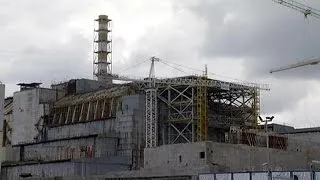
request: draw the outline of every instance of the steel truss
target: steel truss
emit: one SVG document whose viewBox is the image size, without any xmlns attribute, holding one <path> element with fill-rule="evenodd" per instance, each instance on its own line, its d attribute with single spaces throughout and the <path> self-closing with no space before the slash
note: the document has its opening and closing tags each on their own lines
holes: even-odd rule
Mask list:
<svg viewBox="0 0 320 180">
<path fill-rule="evenodd" d="M 135 92 L 134 88 L 129 86 L 122 86 L 95 92 L 91 93 L 69 96 L 61 99 L 56 103 L 50 116 L 51 116 L 46 124 L 53 126 L 57 126 L 91 121 L 112 118 L 116 116 L 116 112 L 120 102 L 121 96 L 125 95 L 129 95 Z"/>
<path fill-rule="evenodd" d="M 256 124 L 259 113 L 260 101 L 259 91 L 257 88 L 239 89 L 233 89 L 225 90 L 212 87 L 194 86 L 182 86 L 169 85 L 165 86 L 161 86 L 158 90 L 158 96 L 159 108 L 162 113 L 159 114 L 160 139 L 162 144 L 186 143 L 209 140 L 214 140 L 212 132 L 208 131 L 223 130 L 227 132 L 231 126 L 252 127 Z"/>
<path fill-rule="evenodd" d="M 157 103 L 157 90 L 155 89 L 147 89 L 146 92 L 146 147 L 148 148 L 152 147 L 156 147 L 158 142 L 158 132 L 157 128 L 158 124 L 157 118 L 158 120 L 158 115 L 157 110 L 158 112 Z"/>
<path fill-rule="evenodd" d="M 154 147 L 160 144 L 185 143 L 200 141 L 210 140 L 208 129 L 213 127 L 217 124 L 222 124 L 221 127 L 226 128 L 232 125 L 241 125 L 251 123 L 250 126 L 256 122 L 259 112 L 259 99 L 258 92 L 261 90 L 270 90 L 267 85 L 242 83 L 233 83 L 209 79 L 197 76 L 192 76 L 164 79 L 156 79 L 153 75 L 151 69 L 149 78 L 143 79 L 138 79 L 115 75 L 111 78 L 115 80 L 134 81 L 142 90 L 147 88 L 146 101 L 146 141 L 147 147 Z M 157 112 L 159 107 L 160 111 L 159 116 L 154 116 Z M 155 100 L 154 91 L 157 95 L 157 100 Z M 151 129 L 157 131 L 152 133 Z M 153 136 L 156 134 L 160 134 L 160 136 Z M 229 100 L 231 104 L 227 106 Z M 218 102 L 214 100 L 218 98 Z"/>
<path fill-rule="evenodd" d="M 158 97 L 163 114 L 160 114 L 160 126 L 162 129 L 162 143 L 164 144 L 183 143 L 187 142 L 188 143 L 196 141 L 196 113 L 195 99 L 196 87 L 194 86 L 176 86 L 168 85 L 165 87 L 159 88 Z"/>
<path fill-rule="evenodd" d="M 255 88 L 249 89 L 235 89 L 227 91 L 210 88 L 208 91 L 209 117 L 210 121 L 209 122 L 209 127 L 227 129 L 233 126 L 252 127 L 256 125 L 259 114 L 260 106 L 260 97 L 259 90 Z"/>
</svg>

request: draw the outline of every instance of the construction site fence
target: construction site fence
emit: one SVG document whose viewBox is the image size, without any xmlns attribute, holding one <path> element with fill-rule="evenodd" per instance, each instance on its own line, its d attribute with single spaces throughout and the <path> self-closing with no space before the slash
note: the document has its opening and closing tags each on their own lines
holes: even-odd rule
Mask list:
<svg viewBox="0 0 320 180">
<path fill-rule="evenodd" d="M 320 172 L 312 171 L 294 171 L 290 172 L 286 171 L 286 172 L 279 171 L 277 172 L 270 172 L 272 173 L 264 172 L 256 172 L 236 173 L 225 173 L 205 174 L 200 174 L 199 176 L 199 180 L 279 180 L 283 179 L 290 180 L 320 180 Z"/>
</svg>

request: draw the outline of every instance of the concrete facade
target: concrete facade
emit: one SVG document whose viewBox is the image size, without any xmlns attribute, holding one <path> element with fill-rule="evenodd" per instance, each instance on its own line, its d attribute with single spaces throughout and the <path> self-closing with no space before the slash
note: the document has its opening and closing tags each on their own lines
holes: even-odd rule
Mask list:
<svg viewBox="0 0 320 180">
<path fill-rule="evenodd" d="M 22 146 L 23 148 L 22 152 L 23 156 L 20 161 L 35 161 L 39 160 L 43 162 L 58 161 L 72 159 L 88 158 L 99 157 L 114 156 L 116 155 L 117 139 L 115 138 L 100 137 L 94 136 L 85 137 L 77 139 L 69 139 L 50 142 L 46 142 L 38 144 L 33 144 Z"/>
<path fill-rule="evenodd" d="M 117 119 L 113 118 L 111 119 L 96 121 L 92 121 L 84 123 L 67 125 L 55 127 L 52 127 L 48 128 L 45 137 L 44 141 L 48 141 L 57 139 L 61 139 L 73 137 L 81 137 L 100 134 L 104 134 L 107 135 L 112 136 L 116 134 L 114 127 L 114 125 L 116 120 Z"/>
<path fill-rule="evenodd" d="M 43 120 L 44 115 L 48 115 L 50 112 L 49 106 L 56 100 L 56 96 L 57 94 L 55 90 L 49 89 L 37 88 L 33 88 L 35 89 L 26 90 L 14 93 L 13 100 L 13 111 L 12 134 L 12 145 L 35 140 L 39 134 L 37 129 L 36 124 L 41 123 Z"/>
<path fill-rule="evenodd" d="M 320 143 L 320 132 L 306 132 L 304 133 L 296 133 L 288 134 L 288 138 L 289 137 L 293 139 L 301 140 L 302 141 L 306 141 Z"/>
<path fill-rule="evenodd" d="M 9 97 L 5 99 L 4 112 L 4 120 L 2 126 L 3 127 L 2 132 L 3 130 L 2 134 L 3 138 L 0 141 L 2 146 L 4 147 L 11 144 L 12 131 L 11 130 L 13 119 L 13 97 Z"/>
<path fill-rule="evenodd" d="M 106 173 L 112 171 L 123 171 L 128 170 L 128 166 L 123 164 L 123 160 L 120 158 L 98 159 L 94 159 L 84 159 L 77 161 L 63 162 L 41 163 L 36 163 L 20 165 L 11 166 L 7 166 L 3 168 L 1 173 L 2 175 L 1 180 L 21 180 L 20 174 L 30 174 L 34 177 L 42 178 L 49 177 L 84 177 L 93 176 L 93 175 Z"/>
<path fill-rule="evenodd" d="M 256 146 L 261 145 L 266 145 L 265 136 L 256 132 L 255 140 L 262 140 L 254 145 L 234 144 L 211 142 L 206 142 L 163 145 L 155 148 L 145 149 L 145 96 L 133 91 L 130 86 L 117 87 L 86 93 L 88 91 L 99 88 L 98 84 L 92 85 L 90 81 L 79 81 L 70 82 L 76 87 L 70 87 L 73 94 L 56 101 L 59 96 L 56 89 L 49 89 L 37 88 L 25 90 L 15 93 L 13 99 L 12 147 L 8 147 L 5 152 L 6 161 L 2 166 L 2 179 L 19 179 L 19 174 L 30 173 L 40 178 L 70 176 L 100 176 L 104 178 L 132 178 L 149 177 L 157 179 L 163 176 L 185 178 L 194 177 L 201 173 L 227 172 L 261 171 L 266 169 L 264 165 L 268 160 L 267 156 L 270 155 L 269 165 L 272 170 L 304 170 L 308 168 L 311 160 L 320 159 L 319 144 L 311 141 L 299 141 L 289 136 L 284 135 L 285 145 L 283 149 L 269 149 Z M 35 124 L 44 123 L 43 116 L 52 116 L 59 113 L 59 123 L 53 123 L 40 130 Z M 50 111 L 51 106 L 61 105 L 60 112 Z M 75 121 L 69 119 L 79 119 L 74 114 L 79 112 L 86 119 Z M 274 131 L 286 131 L 286 129 L 273 125 Z M 88 105 L 88 113 L 84 115 L 79 111 L 84 111 L 85 107 L 84 102 Z M 109 116 L 100 116 L 106 109 L 110 109 Z M 220 137 L 216 136 L 213 140 L 219 141 Z M 63 115 L 66 123 L 61 123 Z M 226 135 L 223 130 L 219 135 Z M 160 114 L 166 118 L 166 113 Z M 246 138 L 241 136 L 242 140 Z M 81 106 L 73 107 L 80 104 Z"/>
<path fill-rule="evenodd" d="M 165 167 L 169 168 L 182 167 L 195 167 L 206 166 L 207 164 L 206 159 L 205 157 L 201 158 L 200 155 L 201 152 L 206 152 L 207 143 L 193 143 L 191 144 L 178 144 L 166 145 L 160 146 L 156 148 L 146 148 L 145 151 L 144 158 L 145 156 L 145 161 L 144 168 L 149 169 L 161 168 Z"/>
<path fill-rule="evenodd" d="M 56 84 L 51 85 L 52 89 L 58 90 L 60 93 L 59 97 L 63 97 L 65 95 L 77 94 L 81 94 L 90 92 L 106 88 L 107 86 L 105 83 L 94 80 L 88 79 L 72 79 L 67 82 L 64 82 Z"/>
<path fill-rule="evenodd" d="M 231 144 L 211 142 L 202 142 L 198 143 L 165 145 L 155 148 L 145 149 L 145 168 L 158 169 L 167 169 L 169 174 L 169 169 L 180 168 L 192 169 L 192 168 L 207 167 L 204 171 L 211 172 L 232 172 L 255 171 L 259 171 L 267 169 L 262 165 L 268 161 L 268 153 L 270 157 L 270 168 L 273 170 L 295 170 L 308 169 L 311 160 L 320 158 L 319 154 L 315 153 L 306 154 L 305 152 L 286 150 L 269 149 L 238 144 Z"/>
<path fill-rule="evenodd" d="M 139 169 L 143 166 L 143 157 L 145 126 L 144 122 L 145 102 L 143 95 L 131 95 L 121 97 L 120 103 L 116 111 L 116 117 L 112 118 L 67 125 L 51 127 L 47 127 L 41 131 L 41 139 L 27 140 L 23 139 L 18 143 L 7 149 L 8 157 L 3 165 L 2 174 L 2 179 L 18 179 L 18 175 L 22 173 L 32 173 L 38 176 L 44 177 L 63 176 L 74 176 L 80 174 L 78 164 L 82 164 L 80 169 L 86 176 L 99 175 L 112 171 Z M 35 90 L 26 90 L 20 92 L 16 95 L 14 107 L 21 107 L 21 109 L 30 108 L 25 113 L 19 112 L 18 120 L 22 121 L 19 117 L 40 118 L 39 111 L 43 110 L 39 104 L 50 101 L 50 99 L 42 98 L 38 95 L 39 91 Z M 25 98 L 30 96 L 27 94 L 31 94 L 30 103 L 24 107 Z M 39 110 L 34 113 L 31 107 Z M 36 123 L 29 120 L 28 123 L 32 124 Z M 66 167 L 60 172 L 61 167 Z M 15 117 L 17 117 L 14 110 Z"/>
<path fill-rule="evenodd" d="M 309 156 L 305 154 L 300 152 L 280 150 L 274 149 L 270 149 L 258 147 L 252 147 L 245 145 L 237 145 L 218 143 L 208 143 L 206 152 L 207 156 L 207 163 L 217 167 L 218 171 L 229 172 L 233 172 L 237 171 L 241 172 L 246 171 L 259 171 L 267 169 L 263 164 L 268 162 L 268 155 L 270 158 L 269 165 L 272 170 L 280 171 L 285 170 L 292 170 L 309 169 L 309 163 L 311 160 Z"/>
</svg>

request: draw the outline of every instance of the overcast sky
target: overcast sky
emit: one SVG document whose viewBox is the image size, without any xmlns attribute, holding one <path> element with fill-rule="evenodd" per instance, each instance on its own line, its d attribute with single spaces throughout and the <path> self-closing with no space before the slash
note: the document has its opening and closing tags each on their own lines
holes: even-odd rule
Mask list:
<svg viewBox="0 0 320 180">
<path fill-rule="evenodd" d="M 149 64 L 145 63 L 129 70 L 124 70 L 155 55 L 163 60 L 191 67 L 190 69 L 179 67 L 183 72 L 157 63 L 156 73 L 158 77 L 202 73 L 193 69 L 203 69 L 206 63 L 210 73 L 210 77 L 229 81 L 242 80 L 270 84 L 271 92 L 262 92 L 262 113 L 266 115 L 276 115 L 275 121 L 298 127 L 307 127 L 320 126 L 320 114 L 318 110 L 320 103 L 320 66 L 306 67 L 270 75 L 268 71 L 272 68 L 293 63 L 305 59 L 320 57 L 320 33 L 320 19 L 311 18 L 305 19 L 302 14 L 275 3 L 270 0 L 97 0 L 57 0 L 53 1 L 43 0 L 0 0 L 0 80 L 7 85 L 7 97 L 19 88 L 14 84 L 21 82 L 43 82 L 46 87 L 52 82 L 62 81 L 72 78 L 92 78 L 92 49 L 94 20 L 100 14 L 107 14 L 113 21 L 113 71 L 120 74 L 139 76 L 147 76 Z M 320 10 L 320 1 L 314 0 L 300 0 L 300 1 Z"/>
</svg>

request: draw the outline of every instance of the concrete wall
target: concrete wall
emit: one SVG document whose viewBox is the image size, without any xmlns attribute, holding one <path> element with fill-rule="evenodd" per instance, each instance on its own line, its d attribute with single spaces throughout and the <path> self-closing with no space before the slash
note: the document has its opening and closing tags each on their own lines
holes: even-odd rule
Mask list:
<svg viewBox="0 0 320 180">
<path fill-rule="evenodd" d="M 91 158 L 95 157 L 99 157 L 116 156 L 116 150 L 118 141 L 116 138 L 98 137 L 89 137 L 87 138 L 76 139 L 72 139 L 50 142 L 46 142 L 38 144 L 27 145 L 23 146 L 22 150 L 23 158 L 21 161 L 28 161 L 37 160 L 49 162 L 47 161 L 53 161 L 73 159 L 78 159 L 91 157 Z"/>
<path fill-rule="evenodd" d="M 207 147 L 206 143 L 194 143 L 190 144 L 179 144 L 165 145 L 155 148 L 146 148 L 144 152 L 144 157 L 145 159 L 144 164 L 144 168 L 161 168 L 165 167 L 169 168 L 184 167 L 189 167 L 187 166 L 193 167 L 206 166 L 207 164 L 206 158 L 201 158 L 200 155 L 201 152 L 206 152 Z"/>
<path fill-rule="evenodd" d="M 70 176 L 74 174 L 75 168 L 74 169 L 75 164 L 70 162 L 64 162 L 66 163 L 61 163 L 43 164 L 23 165 L 23 166 L 3 167 L 1 171 L 1 179 L 6 180 L 19 180 L 22 178 L 18 177 L 22 174 L 26 173 L 30 173 L 35 177 L 42 177 L 47 176 L 51 177 L 56 176 Z"/>
<path fill-rule="evenodd" d="M 32 127 L 43 114 L 43 109 L 40 105 L 40 100 L 46 102 L 55 100 L 52 98 L 41 98 L 40 91 L 36 89 L 15 93 L 14 100 L 14 110 L 15 136 L 15 143 L 19 142 L 21 144 L 13 146 L 19 151 L 12 156 L 18 156 L 18 160 L 25 162 L 47 162 L 43 168 L 35 165 L 18 165 L 13 167 L 9 167 L 11 163 L 5 165 L 4 177 L 12 178 L 21 172 L 32 171 L 37 174 L 44 172 L 55 171 L 50 174 L 57 174 L 55 165 L 48 165 L 47 163 L 54 164 L 51 162 L 72 159 L 78 163 L 83 164 L 81 159 L 85 158 L 88 164 L 87 171 L 96 173 L 100 170 L 106 172 L 110 170 L 126 170 L 143 166 L 143 152 L 145 137 L 144 138 L 145 130 L 145 97 L 142 95 L 123 96 L 121 100 L 121 105 L 117 111 L 117 115 L 116 119 L 110 119 L 48 128 L 45 131 L 45 140 L 40 142 L 22 143 L 23 141 L 30 140 L 31 137 L 22 137 L 27 133 L 35 134 L 35 131 L 29 131 Z M 60 169 L 66 165 L 70 172 L 79 173 L 79 167 L 73 167 L 73 165 L 61 164 Z M 87 150 L 88 148 L 94 150 L 94 156 L 90 158 L 81 149 Z M 104 161 L 95 161 L 97 157 L 102 158 L 109 158 Z M 28 132 L 23 132 L 26 128 Z M 102 169 L 100 163 L 104 166 Z M 36 171 L 35 168 L 41 168 Z M 61 171 L 60 174 L 65 175 Z M 47 95 L 47 92 L 42 93 Z"/>
<path fill-rule="evenodd" d="M 50 128 L 47 131 L 47 140 L 52 140 L 65 138 L 78 137 L 92 135 L 100 134 L 111 135 L 111 136 L 115 135 L 114 130 L 114 126 L 116 119 L 109 119 L 107 120 L 95 121 L 77 124 L 68 125 Z"/>
<path fill-rule="evenodd" d="M 206 156 L 207 154 L 207 163 L 213 166 L 218 166 L 220 171 L 232 172 L 237 171 L 253 171 L 266 170 L 266 167 L 261 164 L 268 162 L 268 154 L 270 157 L 270 168 L 273 170 L 281 170 L 308 169 L 309 167 L 308 165 L 311 159 L 307 154 L 299 152 L 279 150 L 275 149 L 270 149 L 258 147 L 253 147 L 245 145 L 238 144 L 238 145 L 218 143 L 213 143 L 209 142 L 207 145 Z"/>
<path fill-rule="evenodd" d="M 1 147 L 2 157 L 2 162 L 16 162 L 20 160 L 20 147 L 3 147 L 2 149 Z"/>
<path fill-rule="evenodd" d="M 166 145 L 154 148 L 145 149 L 145 168 L 157 169 L 164 168 L 166 169 L 183 167 L 188 168 L 195 167 L 193 168 L 207 167 L 209 172 L 230 172 L 254 171 L 265 170 L 266 168 L 262 164 L 268 162 L 268 153 L 270 156 L 270 165 L 273 170 L 293 170 L 308 169 L 312 159 L 319 159 L 320 157 L 316 154 L 308 154 L 301 152 L 270 149 L 258 147 L 254 147 L 238 144 L 230 144 L 211 142 L 200 142 L 198 143 L 182 144 Z"/>
<path fill-rule="evenodd" d="M 315 142 L 308 138 L 310 136 L 302 137 L 304 138 L 299 138 L 291 136 L 288 137 L 287 146 L 287 150 L 301 152 L 307 153 L 308 152 L 310 153 L 314 151 L 318 151 L 319 147 L 320 147 L 320 143 L 319 142 Z M 320 138 L 319 136 L 318 138 Z"/>
<path fill-rule="evenodd" d="M 103 83 L 99 81 L 87 79 L 77 79 L 76 82 L 76 93 L 85 93 L 89 92 L 103 88 Z"/>
<path fill-rule="evenodd" d="M 59 141 L 52 142 L 39 144 L 24 146 L 23 155 L 24 153 L 24 161 L 38 160 L 45 161 L 65 160 L 68 159 L 78 159 L 83 157 L 92 156 L 93 156 L 94 152 L 93 153 L 94 143 L 94 138 L 88 138 L 84 139 L 75 139 L 71 140 Z"/>
<path fill-rule="evenodd" d="M 13 102 L 13 108 L 12 139 L 12 144 L 17 144 L 26 141 L 33 141 L 37 133 L 35 126 L 34 126 L 40 118 L 43 115 L 39 105 L 40 91 L 39 89 L 31 89 L 33 90 L 28 90 L 14 93 Z"/>
<path fill-rule="evenodd" d="M 314 160 L 320 160 L 320 153 L 319 149 L 320 145 L 319 138 L 320 140 L 320 134 L 316 132 L 314 133 L 288 134 L 287 149 L 289 151 L 296 152 L 300 152 L 304 154 L 310 158 Z"/>
<path fill-rule="evenodd" d="M 6 139 L 7 139 L 5 144 L 4 144 L 5 146 L 10 144 L 11 143 L 12 135 L 12 131 L 8 130 L 12 127 L 13 117 L 13 98 L 6 98 L 5 101 L 4 114 L 4 118 L 8 126 L 7 126 L 5 130 L 7 132 L 2 132 L 3 137 L 4 136 L 6 135 Z M 3 138 L 0 141 L 2 146 L 2 144 Z M 4 123 L 4 121 L 2 125 L 3 127 Z M 1 131 L 3 130 L 2 128 Z"/>
<path fill-rule="evenodd" d="M 145 146 L 145 95 L 132 95 L 130 96 L 126 96 L 122 97 L 121 102 L 121 106 L 117 112 L 117 118 L 115 124 L 115 130 L 119 135 L 119 139 L 118 156 L 129 156 L 133 157 L 132 160 L 133 168 L 138 169 L 143 166 L 143 150 Z"/>
<path fill-rule="evenodd" d="M 72 177 L 76 176 L 78 177 L 83 175 L 84 177 L 88 176 L 99 175 L 112 171 L 121 171 L 128 170 L 129 166 L 125 164 L 126 160 L 116 157 L 112 157 L 104 159 L 100 158 L 88 159 L 84 159 L 77 161 L 64 162 L 60 162 L 40 164 L 36 164 L 13 166 L 4 166 L 1 171 L 1 180 L 20 180 L 19 175 L 25 173 L 31 173 L 33 177 Z"/>
<path fill-rule="evenodd" d="M 12 145 L 18 144 L 24 142 L 30 141 L 34 141 L 38 133 L 35 124 L 39 122 L 45 113 L 48 113 L 50 112 L 46 112 L 47 106 L 46 104 L 53 102 L 56 98 L 56 90 L 51 90 L 39 88 L 34 88 L 36 89 L 27 90 L 14 93 L 13 102 L 13 112 L 12 135 Z"/>
<path fill-rule="evenodd" d="M 294 139 L 304 141 L 315 142 L 320 143 L 320 132 L 308 132 L 310 133 L 306 132 L 308 133 L 302 133 L 288 134 L 288 137 Z"/>
</svg>

